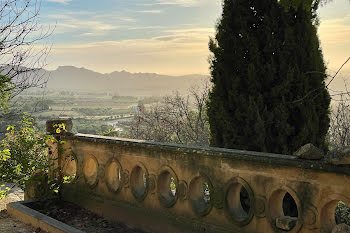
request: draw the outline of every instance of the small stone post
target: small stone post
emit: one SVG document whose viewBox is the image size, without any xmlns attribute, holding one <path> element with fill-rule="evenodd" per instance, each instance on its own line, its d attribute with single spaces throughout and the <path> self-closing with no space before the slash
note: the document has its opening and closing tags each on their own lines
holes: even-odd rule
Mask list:
<svg viewBox="0 0 350 233">
<path fill-rule="evenodd" d="M 72 129 L 73 125 L 72 120 L 71 118 L 57 118 L 59 119 L 48 120 L 46 123 L 46 132 L 52 135 L 71 135 L 72 133 Z M 62 125 L 60 124 L 64 124 L 65 128 L 65 130 L 60 130 L 60 133 L 57 133 L 57 131 L 58 125 Z"/>
</svg>

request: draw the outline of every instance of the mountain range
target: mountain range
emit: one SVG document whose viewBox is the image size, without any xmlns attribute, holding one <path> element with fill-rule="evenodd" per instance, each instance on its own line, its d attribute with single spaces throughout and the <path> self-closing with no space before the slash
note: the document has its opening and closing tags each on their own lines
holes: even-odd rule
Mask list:
<svg viewBox="0 0 350 233">
<path fill-rule="evenodd" d="M 161 75 L 154 73 L 132 73 L 125 71 L 117 71 L 110 73 L 104 74 L 83 68 L 79 68 L 72 66 L 59 66 L 56 70 L 50 71 L 45 70 L 48 79 L 47 86 L 48 89 L 55 89 L 75 91 L 102 91 L 118 93 L 119 95 L 138 96 L 156 96 L 170 94 L 175 91 L 179 91 L 181 93 L 188 93 L 188 90 L 193 86 L 200 86 L 211 78 L 207 75 L 191 75 L 177 76 Z"/>
<path fill-rule="evenodd" d="M 117 71 L 104 74 L 83 68 L 79 68 L 72 66 L 61 66 L 54 70 L 51 71 L 43 70 L 44 76 L 48 77 L 48 81 L 47 85 L 48 89 L 76 91 L 110 92 L 125 96 L 158 96 L 171 94 L 175 91 L 178 91 L 182 94 L 187 94 L 190 88 L 194 86 L 201 86 L 210 79 L 210 75 L 201 75 L 197 74 L 178 76 L 162 75 L 154 73 L 132 73 L 125 71 Z M 343 69 L 332 82 L 329 87 L 331 94 L 334 92 L 346 91 L 345 79 L 350 87 L 350 69 Z M 331 77 L 325 82 L 327 83 L 330 81 Z"/>
</svg>

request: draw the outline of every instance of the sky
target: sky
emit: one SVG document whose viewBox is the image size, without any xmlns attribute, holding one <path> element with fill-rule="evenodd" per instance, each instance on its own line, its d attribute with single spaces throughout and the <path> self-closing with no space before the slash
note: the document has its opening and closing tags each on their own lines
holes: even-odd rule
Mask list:
<svg viewBox="0 0 350 233">
<path fill-rule="evenodd" d="M 175 75 L 192 74 L 209 74 L 208 58 L 209 54 L 208 45 L 209 37 L 215 34 L 215 25 L 221 14 L 221 0 L 42 0 L 39 22 L 46 27 L 55 28 L 51 36 L 45 40 L 52 46 L 48 61 L 47 69 L 55 69 L 59 66 L 70 65 L 82 67 L 103 73 L 125 70 L 131 72 L 144 72 Z M 346 0 L 336 0 L 319 10 L 321 22 L 319 29 L 319 34 L 326 62 L 331 70 L 336 70 L 350 55 L 350 3 Z"/>
</svg>

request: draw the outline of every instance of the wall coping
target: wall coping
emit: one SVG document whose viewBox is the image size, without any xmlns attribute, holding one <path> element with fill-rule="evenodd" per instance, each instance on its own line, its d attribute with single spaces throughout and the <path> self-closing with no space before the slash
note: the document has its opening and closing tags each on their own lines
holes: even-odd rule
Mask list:
<svg viewBox="0 0 350 233">
<path fill-rule="evenodd" d="M 95 142 L 119 144 L 144 148 L 151 148 L 154 150 L 166 150 L 174 152 L 190 154 L 192 156 L 206 156 L 238 160 L 255 162 L 265 164 L 286 166 L 325 172 L 350 175 L 350 166 L 342 165 L 333 165 L 324 160 L 311 160 L 301 159 L 292 155 L 288 155 L 269 153 L 251 151 L 231 149 L 212 147 L 204 147 L 183 145 L 179 144 L 154 142 L 142 140 L 120 138 L 77 133 L 79 134 L 63 136 L 63 139 L 67 139 L 89 141 Z"/>
</svg>

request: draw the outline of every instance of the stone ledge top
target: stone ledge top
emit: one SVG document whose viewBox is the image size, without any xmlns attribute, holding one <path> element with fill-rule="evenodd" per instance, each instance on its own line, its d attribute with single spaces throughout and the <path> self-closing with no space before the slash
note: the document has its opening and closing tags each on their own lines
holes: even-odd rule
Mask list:
<svg viewBox="0 0 350 233">
<path fill-rule="evenodd" d="M 190 156 L 214 156 L 220 158 L 232 159 L 236 160 L 256 162 L 258 163 L 269 164 L 307 169 L 319 171 L 350 175 L 350 166 L 337 166 L 329 163 L 324 160 L 306 160 L 295 157 L 297 156 L 269 153 L 241 150 L 221 148 L 192 146 L 177 144 L 156 142 L 141 140 L 121 138 L 103 136 L 87 134 L 76 134 L 74 135 L 70 135 L 64 136 L 64 138 L 76 140 L 109 143 L 127 145 L 134 147 L 138 147 L 147 149 L 151 148 L 157 150 L 166 150 L 175 152 L 188 154 Z"/>
</svg>

